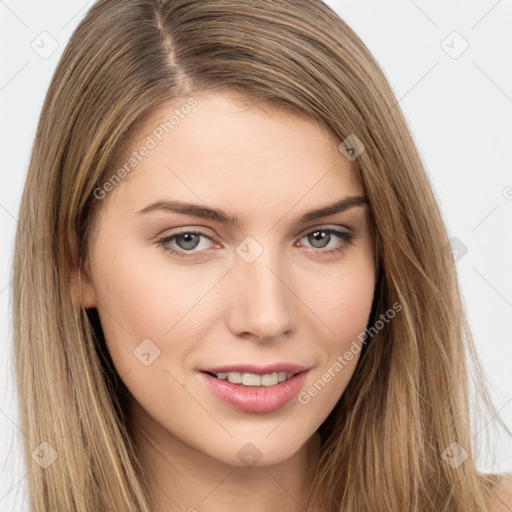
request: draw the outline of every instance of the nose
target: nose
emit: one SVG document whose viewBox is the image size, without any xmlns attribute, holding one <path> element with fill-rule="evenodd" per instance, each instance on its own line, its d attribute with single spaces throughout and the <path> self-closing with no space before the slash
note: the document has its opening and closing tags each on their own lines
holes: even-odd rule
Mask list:
<svg viewBox="0 0 512 512">
<path fill-rule="evenodd" d="M 293 310 L 296 310 L 295 298 L 293 291 L 291 272 L 279 262 L 279 256 L 267 249 L 254 261 L 249 263 L 242 258 L 236 258 L 235 267 L 231 273 L 231 288 L 233 292 L 229 302 L 228 321 L 231 331 L 237 336 L 247 338 L 252 337 L 260 342 L 268 342 L 277 340 L 294 328 Z"/>
</svg>

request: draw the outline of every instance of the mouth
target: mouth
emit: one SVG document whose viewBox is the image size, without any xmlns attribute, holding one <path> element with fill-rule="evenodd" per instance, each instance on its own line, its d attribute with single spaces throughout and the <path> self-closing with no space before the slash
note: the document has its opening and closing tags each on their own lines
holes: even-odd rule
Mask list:
<svg viewBox="0 0 512 512">
<path fill-rule="evenodd" d="M 271 412 L 279 409 L 291 402 L 301 389 L 309 372 L 309 368 L 284 363 L 263 367 L 258 367 L 254 365 L 242 365 L 203 369 L 199 371 L 199 376 L 213 395 L 225 404 L 244 412 L 257 413 Z"/>
<path fill-rule="evenodd" d="M 272 364 L 263 365 L 247 364 L 227 365 L 211 368 L 206 368 L 199 370 L 208 374 L 217 379 L 244 386 L 259 386 L 270 387 L 289 380 L 294 376 L 308 369 L 306 366 L 283 362 Z"/>
</svg>

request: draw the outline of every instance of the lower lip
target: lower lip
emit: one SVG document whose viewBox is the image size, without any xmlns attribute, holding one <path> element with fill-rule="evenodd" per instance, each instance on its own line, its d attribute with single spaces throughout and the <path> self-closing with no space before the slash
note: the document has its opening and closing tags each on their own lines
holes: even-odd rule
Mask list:
<svg viewBox="0 0 512 512">
<path fill-rule="evenodd" d="M 297 395 L 304 383 L 308 370 L 294 375 L 290 379 L 272 386 L 245 386 L 241 384 L 233 384 L 225 380 L 218 379 L 204 372 L 200 372 L 201 378 L 203 378 L 212 393 L 222 401 L 232 407 L 244 412 L 255 413 L 267 413 L 280 409 L 292 401 Z"/>
</svg>

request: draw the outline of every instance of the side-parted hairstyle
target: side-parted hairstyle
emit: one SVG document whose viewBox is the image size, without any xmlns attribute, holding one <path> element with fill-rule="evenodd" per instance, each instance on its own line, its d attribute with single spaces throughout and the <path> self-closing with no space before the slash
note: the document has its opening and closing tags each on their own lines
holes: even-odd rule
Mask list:
<svg viewBox="0 0 512 512">
<path fill-rule="evenodd" d="M 322 450 L 305 510 L 326 512 L 411 511 L 485 512 L 499 475 L 479 473 L 471 431 L 471 389 L 491 416 L 495 414 L 464 312 L 448 237 L 433 191 L 397 100 L 380 67 L 362 41 L 336 13 L 320 0 L 97 0 L 74 32 L 55 71 L 41 114 L 20 207 L 13 271 L 13 322 L 19 409 L 32 511 L 97 511 L 150 512 L 151 501 L 132 437 L 126 387 L 112 366 L 96 313 L 72 302 L 72 274 L 87 267 L 88 238 L 100 203 L 95 192 L 112 177 L 117 153 L 141 121 L 163 103 L 205 92 L 237 91 L 249 102 L 305 114 L 325 127 L 340 143 L 353 134 L 364 144 L 364 150 L 351 164 L 360 177 L 370 203 L 371 221 L 375 233 L 378 277 L 369 326 L 374 324 L 396 302 L 403 308 L 364 346 L 353 377 L 339 402 L 319 430 Z M 47 469 L 35 463 L 30 453 L 45 441 L 59 456 Z M 468 457 L 455 468 L 441 454 L 455 441 Z"/>
</svg>

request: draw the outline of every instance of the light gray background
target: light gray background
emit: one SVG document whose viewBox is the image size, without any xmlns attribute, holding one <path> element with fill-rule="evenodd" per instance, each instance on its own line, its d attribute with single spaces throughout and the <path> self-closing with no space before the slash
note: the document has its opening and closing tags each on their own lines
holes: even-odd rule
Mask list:
<svg viewBox="0 0 512 512">
<path fill-rule="evenodd" d="M 512 127 L 512 0 L 451 1 L 373 0 L 331 0 L 327 1 L 362 38 L 384 69 L 404 112 L 429 174 L 451 236 L 457 237 L 467 250 L 457 265 L 466 307 L 480 357 L 490 383 L 493 399 L 508 427 L 512 430 L 512 336 L 509 329 L 512 316 L 512 168 L 510 154 Z M 0 248 L 0 345 L 3 362 L 0 383 L 0 511 L 27 511 L 25 470 L 20 459 L 21 434 L 17 426 L 16 400 L 13 380 L 10 314 L 12 253 L 17 214 L 31 147 L 42 103 L 52 74 L 71 33 L 92 3 L 79 0 L 41 2 L 0 0 L 0 174 L 0 222 L 2 237 Z M 482 467 L 489 470 L 512 471 L 510 453 L 497 453 L 496 461 L 482 462 Z M 479 436 L 483 436 L 491 419 L 484 418 Z"/>
</svg>

